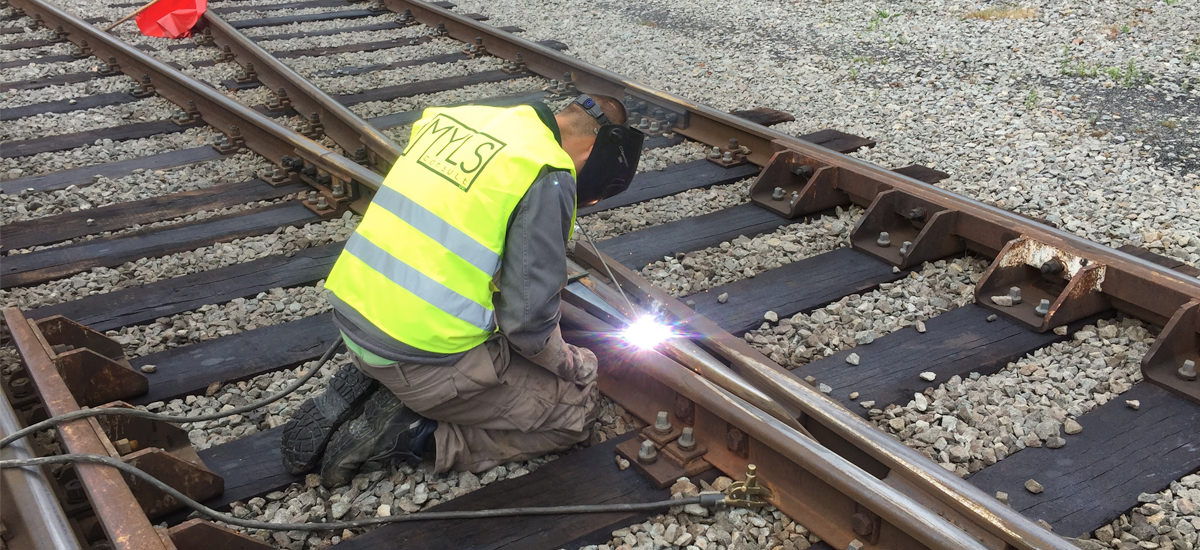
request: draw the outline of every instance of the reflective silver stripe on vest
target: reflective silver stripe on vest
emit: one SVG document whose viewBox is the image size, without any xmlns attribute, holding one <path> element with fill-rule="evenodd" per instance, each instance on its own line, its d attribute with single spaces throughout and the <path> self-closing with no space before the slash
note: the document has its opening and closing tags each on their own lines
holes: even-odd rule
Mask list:
<svg viewBox="0 0 1200 550">
<path fill-rule="evenodd" d="M 495 328 L 493 312 L 422 273 L 400 260 L 356 232 L 347 242 L 345 250 L 359 259 L 394 283 L 402 287 L 428 303 L 450 315 L 488 332 Z"/>
<path fill-rule="evenodd" d="M 374 203 L 379 205 L 416 229 L 439 243 L 454 254 L 460 257 L 481 271 L 489 275 L 494 275 L 499 268 L 500 256 L 459 229 L 450 224 L 432 212 L 395 190 L 384 186 L 375 194 Z"/>
</svg>

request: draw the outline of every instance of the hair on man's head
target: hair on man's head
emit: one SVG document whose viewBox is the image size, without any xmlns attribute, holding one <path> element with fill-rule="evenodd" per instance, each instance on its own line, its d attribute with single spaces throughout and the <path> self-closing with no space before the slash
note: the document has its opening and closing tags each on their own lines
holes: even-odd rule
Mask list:
<svg viewBox="0 0 1200 550">
<path fill-rule="evenodd" d="M 578 104 L 571 103 L 559 112 L 567 122 L 561 130 L 582 135 L 594 135 L 601 124 Z M 595 94 L 589 94 L 613 124 L 624 124 L 626 120 L 626 110 L 619 100 L 610 96 Z"/>
</svg>

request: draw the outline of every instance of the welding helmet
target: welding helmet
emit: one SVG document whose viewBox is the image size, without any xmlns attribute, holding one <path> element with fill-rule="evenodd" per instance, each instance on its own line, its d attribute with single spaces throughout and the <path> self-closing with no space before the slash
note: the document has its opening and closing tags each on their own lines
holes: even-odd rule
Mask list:
<svg viewBox="0 0 1200 550">
<path fill-rule="evenodd" d="M 640 131 L 627 125 L 620 125 L 612 123 L 592 97 L 584 94 L 576 98 L 573 103 L 580 106 L 600 124 L 593 147 L 587 161 L 577 175 L 577 202 L 579 206 L 588 206 L 616 195 L 626 190 L 634 177 L 641 154 L 644 136 Z"/>
</svg>

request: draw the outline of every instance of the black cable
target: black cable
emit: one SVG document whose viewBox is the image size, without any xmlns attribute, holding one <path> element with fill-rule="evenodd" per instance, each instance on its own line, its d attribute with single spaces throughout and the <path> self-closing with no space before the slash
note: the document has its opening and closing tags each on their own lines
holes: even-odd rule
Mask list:
<svg viewBox="0 0 1200 550">
<path fill-rule="evenodd" d="M 341 338 L 337 338 L 320 358 L 317 364 L 307 373 L 299 378 L 290 386 L 264 399 L 227 411 L 198 416 L 179 416 L 165 415 L 137 409 L 117 408 L 91 408 L 77 410 L 43 420 L 13 433 L 0 440 L 0 448 L 4 448 L 27 435 L 78 419 L 99 416 L 131 416 L 174 423 L 189 423 L 219 419 L 248 412 L 270 404 L 292 393 L 309 380 L 327 363 L 344 343 Z"/>
<path fill-rule="evenodd" d="M 66 454 L 38 458 L 5 460 L 0 461 L 0 469 L 40 466 L 48 464 L 81 463 L 104 464 L 144 480 L 189 507 L 220 522 L 251 529 L 317 531 L 351 529 L 391 523 L 418 521 L 460 519 L 472 519 L 532 515 L 549 515 L 648 511 L 691 504 L 699 504 L 711 507 L 724 503 L 724 495 L 720 493 L 706 493 L 699 496 L 652 502 L 507 508 L 465 511 L 440 511 L 369 518 L 345 521 L 291 523 L 273 523 L 239 518 L 215 510 L 191 498 L 149 474 L 133 466 L 108 456 L 89 454 Z"/>
</svg>

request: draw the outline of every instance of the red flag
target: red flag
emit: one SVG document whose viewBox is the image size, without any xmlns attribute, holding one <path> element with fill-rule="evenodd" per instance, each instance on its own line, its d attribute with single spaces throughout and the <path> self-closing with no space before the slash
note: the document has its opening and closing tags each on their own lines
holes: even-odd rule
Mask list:
<svg viewBox="0 0 1200 550">
<path fill-rule="evenodd" d="M 190 36 L 192 27 L 202 18 L 207 6 L 207 0 L 159 0 L 143 11 L 136 18 L 136 22 L 143 35 L 159 37 L 178 38 Z"/>
</svg>

